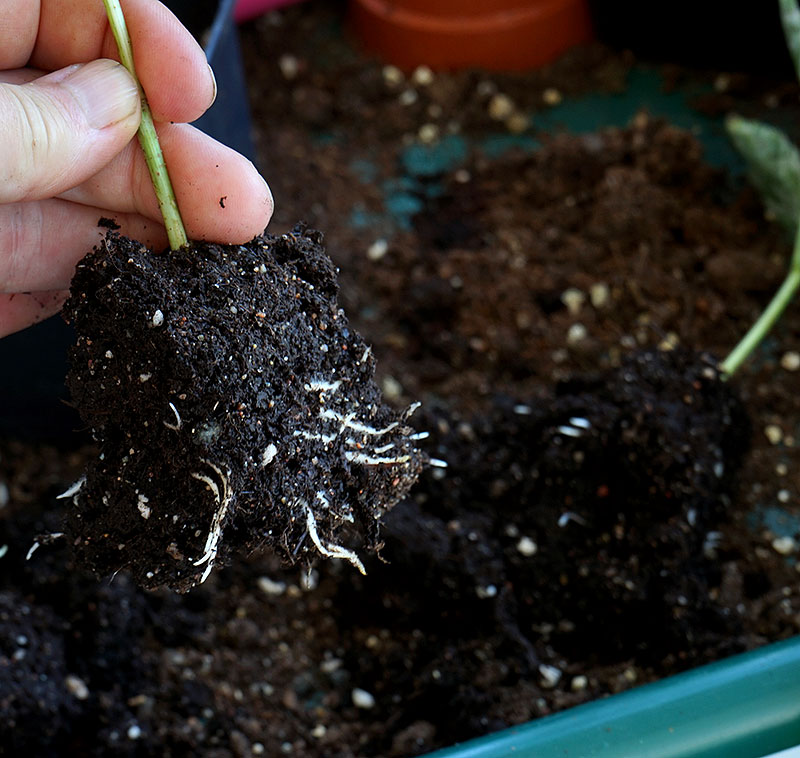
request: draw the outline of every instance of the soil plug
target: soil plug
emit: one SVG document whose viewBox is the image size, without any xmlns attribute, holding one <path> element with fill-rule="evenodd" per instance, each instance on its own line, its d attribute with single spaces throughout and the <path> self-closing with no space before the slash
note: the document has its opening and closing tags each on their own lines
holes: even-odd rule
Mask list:
<svg viewBox="0 0 800 758">
<path fill-rule="evenodd" d="M 363 571 L 361 560 L 349 543 L 358 534 L 366 551 L 378 549 L 380 517 L 408 492 L 428 458 L 415 445 L 425 434 L 414 434 L 406 422 L 414 406 L 400 413 L 384 405 L 374 378 L 375 361 L 368 346 L 351 328 L 337 301 L 336 270 L 322 247 L 322 235 L 301 225 L 286 235 L 262 235 L 246 245 L 188 244 L 149 113 L 145 107 L 140 135 L 167 226 L 172 251 L 161 255 L 115 232 L 113 221 L 103 242 L 79 263 L 64 312 L 78 333 L 67 381 L 74 402 L 99 445 L 101 454 L 89 465 L 67 515 L 67 531 L 78 560 L 101 575 L 127 568 L 138 582 L 148 587 L 167 585 L 183 592 L 205 580 L 213 568 L 237 553 L 272 547 L 290 564 L 320 555 L 344 560 Z M 123 63 L 134 73 L 130 44 L 117 1 L 104 0 Z"/>
</svg>

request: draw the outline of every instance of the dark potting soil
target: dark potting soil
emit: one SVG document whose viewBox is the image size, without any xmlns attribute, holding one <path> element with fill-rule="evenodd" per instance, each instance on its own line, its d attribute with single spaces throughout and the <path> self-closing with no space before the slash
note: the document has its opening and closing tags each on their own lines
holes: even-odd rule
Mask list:
<svg viewBox="0 0 800 758">
<path fill-rule="evenodd" d="M 342 544 L 347 532 L 363 535 L 365 550 L 377 550 L 380 519 L 412 487 L 426 459 L 416 448 L 406 417 L 385 405 L 373 378 L 375 362 L 370 349 L 350 326 L 337 301 L 336 273 L 317 232 L 299 226 L 279 237 L 268 235 L 240 247 L 198 244 L 162 256 L 111 230 L 100 246 L 78 264 L 64 315 L 76 328 L 77 344 L 72 348 L 67 383 L 74 403 L 98 444 L 99 453 L 72 495 L 65 534 L 79 561 L 103 576 L 126 568 L 141 585 L 186 590 L 205 580 L 215 563 L 229 563 L 232 555 L 269 547 L 289 563 L 306 562 L 314 553 L 346 560 L 363 570 L 358 554 Z"/>
<path fill-rule="evenodd" d="M 488 413 L 458 422 L 441 409 L 434 411 L 440 449 L 455 460 L 446 477 L 427 487 L 424 513 L 407 508 L 391 519 L 390 536 L 397 525 L 406 542 L 386 551 L 393 566 L 410 552 L 417 571 L 424 565 L 424 586 L 439 587 L 441 605 L 455 615 L 461 613 L 489 590 L 497 601 L 483 604 L 495 614 L 490 626 L 507 631 L 535 674 L 540 661 L 523 629 L 541 629 L 554 647 L 569 657 L 590 654 L 594 660 L 608 662 L 632 655 L 656 662 L 680 645 L 707 645 L 706 635 L 739 631 L 709 599 L 709 590 L 719 579 L 708 534 L 721 521 L 737 487 L 737 473 L 751 436 L 745 410 L 729 386 L 721 380 L 711 356 L 683 351 L 646 350 L 627 355 L 617 369 L 561 382 L 552 394 L 527 405 L 509 397 L 495 398 Z M 448 535 L 445 545 L 417 540 L 412 523 L 422 517 L 435 532 Z M 474 514 L 457 527 L 465 505 Z M 476 517 L 479 544 L 469 543 Z"/>
<path fill-rule="evenodd" d="M 24 565 L 21 547 L 32 543 L 37 515 L 22 511 L 2 523 L 20 575 L 0 596 L 0 622 L 5 633 L 0 684 L 8 716 L 3 743 L 18 751 L 36 745 L 44 754 L 138 752 L 215 754 L 213 746 L 223 738 L 236 754 L 253 754 L 251 744 L 264 745 L 263 730 L 286 729 L 281 712 L 272 714 L 273 674 L 290 677 L 279 706 L 301 719 L 323 720 L 314 729 L 318 741 L 337 739 L 338 719 L 365 704 L 388 729 L 359 734 L 359 754 L 402 755 L 436 738 L 446 743 L 505 724 L 512 701 L 493 696 L 515 681 L 527 698 L 554 688 L 563 672 L 552 664 L 553 653 L 599 668 L 633 657 L 639 665 L 656 666 L 676 648 L 718 652 L 743 632 L 740 618 L 727 616 L 709 591 L 720 582 L 715 549 L 707 534 L 725 516 L 749 433 L 743 408 L 709 356 L 681 350 L 633 352 L 614 371 L 561 383 L 552 396 L 527 406 L 508 397 L 494 398 L 489 412 L 464 420 L 450 408 L 432 405 L 421 415 L 435 427 L 432 444 L 453 462 L 445 476 L 428 476 L 411 500 L 389 515 L 380 560 L 366 558 L 367 576 L 328 565 L 323 586 L 316 571 L 306 576 L 305 590 L 262 575 L 263 565 L 243 563 L 187 596 L 140 591 L 133 584 L 138 567 L 101 585 L 78 570 L 86 548 L 75 540 L 78 565 L 65 570 L 66 551 L 42 546 L 45 564 Z M 326 650 L 315 668 L 284 635 L 297 635 L 308 656 L 319 640 Z M 24 483 L 24 464 L 12 446 L 6 466 Z M 249 708 L 219 713 L 219 694 L 223 692 Z M 146 530 L 136 542 L 149 560 L 159 560 Z M 78 500 L 66 510 L 72 521 L 91 514 Z M 270 679 L 243 686 L 255 670 L 270 672 Z M 219 627 L 206 623 L 219 613 L 228 619 Z M 310 613 L 317 618 L 309 628 L 300 620 Z M 260 715 L 246 715 L 257 702 Z M 389 700 L 377 707 L 375 695 Z"/>
<path fill-rule="evenodd" d="M 717 382 L 713 359 L 725 355 L 771 296 L 783 273 L 790 248 L 751 192 L 708 165 L 693 135 L 643 115 L 628 127 L 579 136 L 535 134 L 542 147 L 495 157 L 479 147 L 411 189 L 420 205 L 407 227 L 391 227 L 383 217 L 386 184 L 426 123 L 480 138 L 507 127 L 487 111 L 494 94 L 507 94 L 521 111 L 537 112 L 550 86 L 563 94 L 622 88 L 630 58 L 596 48 L 574 52 L 547 69 L 520 75 L 436 74 L 425 84 L 389 76 L 328 31 L 340 23 L 336 5 L 325 0 L 267 16 L 244 30 L 243 45 L 262 160 L 277 201 L 275 229 L 287 229 L 301 216 L 325 231 L 328 251 L 341 271 L 340 301 L 378 359 L 376 381 L 397 411 L 420 399 L 413 425 L 432 434 L 420 447 L 449 466 L 425 470 L 409 495 L 386 516 L 380 556 L 360 552 L 366 577 L 345 561 L 319 559 L 313 569 L 285 567 L 271 550 L 238 557 L 186 594 L 138 588 L 126 570 L 102 582 L 76 565 L 71 547 L 60 540 L 26 555 L 38 535 L 59 531 L 71 501 L 56 499 L 98 455 L 97 448 L 67 452 L 5 440 L 0 443 L 0 594 L 0 708 L 13 716 L 0 724 L 0 752 L 51 755 L 409 757 L 799 633 L 800 607 L 796 565 L 800 482 L 799 310 L 791 307 L 758 354 L 728 383 Z M 737 89 L 718 93 L 716 108 L 763 111 L 764 90 L 732 77 Z M 781 107 L 789 108 L 797 89 L 778 83 Z M 752 420 L 748 452 L 741 406 Z M 212 490 L 197 487 L 213 517 Z M 673 69 L 673 81 L 697 75 Z"/>
</svg>

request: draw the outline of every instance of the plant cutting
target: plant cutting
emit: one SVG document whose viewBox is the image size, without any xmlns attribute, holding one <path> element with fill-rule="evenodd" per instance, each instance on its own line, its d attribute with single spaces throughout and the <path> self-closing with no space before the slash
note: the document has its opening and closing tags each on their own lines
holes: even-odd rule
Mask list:
<svg viewBox="0 0 800 758">
<path fill-rule="evenodd" d="M 117 234 L 111 221 L 106 239 L 78 265 L 64 312 L 78 333 L 67 381 L 75 404 L 100 446 L 100 454 L 66 496 L 72 499 L 66 531 L 79 561 L 103 575 L 127 568 L 140 584 L 186 590 L 206 579 L 212 569 L 235 553 L 270 547 L 292 563 L 318 555 L 342 559 L 363 571 L 363 563 L 344 535 L 361 533 L 365 550 L 377 550 L 380 519 L 408 490 L 426 461 L 406 420 L 415 407 L 398 414 L 385 405 L 373 380 L 374 359 L 368 346 L 351 328 L 337 301 L 336 271 L 321 246 L 322 236 L 300 225 L 284 236 L 263 235 L 247 245 L 228 246 L 188 242 L 143 92 L 140 136 L 172 249 L 161 255 Z M 136 77 L 131 48 L 118 0 L 103 0 L 123 64 Z"/>
</svg>

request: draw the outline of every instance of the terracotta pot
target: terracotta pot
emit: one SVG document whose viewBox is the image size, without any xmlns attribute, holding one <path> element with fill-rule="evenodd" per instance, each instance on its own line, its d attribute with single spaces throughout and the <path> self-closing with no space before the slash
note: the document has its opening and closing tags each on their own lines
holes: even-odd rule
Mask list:
<svg viewBox="0 0 800 758">
<path fill-rule="evenodd" d="M 440 0 L 350 0 L 350 18 L 352 26 L 365 48 L 388 62 L 408 70 L 422 64 L 438 69 L 458 69 L 472 66 L 496 70 L 521 70 L 535 67 L 552 60 L 571 46 L 588 41 L 592 36 L 589 8 L 586 0 Z"/>
</svg>

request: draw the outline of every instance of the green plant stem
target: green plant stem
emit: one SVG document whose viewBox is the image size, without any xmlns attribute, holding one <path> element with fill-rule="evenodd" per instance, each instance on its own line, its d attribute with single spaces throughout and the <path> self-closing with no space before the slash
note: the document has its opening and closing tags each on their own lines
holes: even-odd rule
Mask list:
<svg viewBox="0 0 800 758">
<path fill-rule="evenodd" d="M 768 333 L 790 302 L 800 286 L 800 229 L 799 227 L 795 239 L 793 253 L 788 274 L 781 286 L 761 315 L 744 336 L 720 365 L 720 369 L 725 377 L 732 376 L 760 343 Z"/>
<path fill-rule="evenodd" d="M 103 0 L 111 29 L 118 48 L 121 62 L 137 82 L 141 98 L 141 119 L 138 135 L 139 141 L 143 150 L 166 229 L 170 247 L 173 251 L 188 244 L 188 240 L 158 138 L 151 112 L 143 89 L 135 71 L 131 41 L 119 0 Z"/>
<path fill-rule="evenodd" d="M 778 4 L 780 16 L 785 38 L 798 78 L 800 78 L 800 9 L 798 9 L 797 0 L 779 0 Z"/>
</svg>

